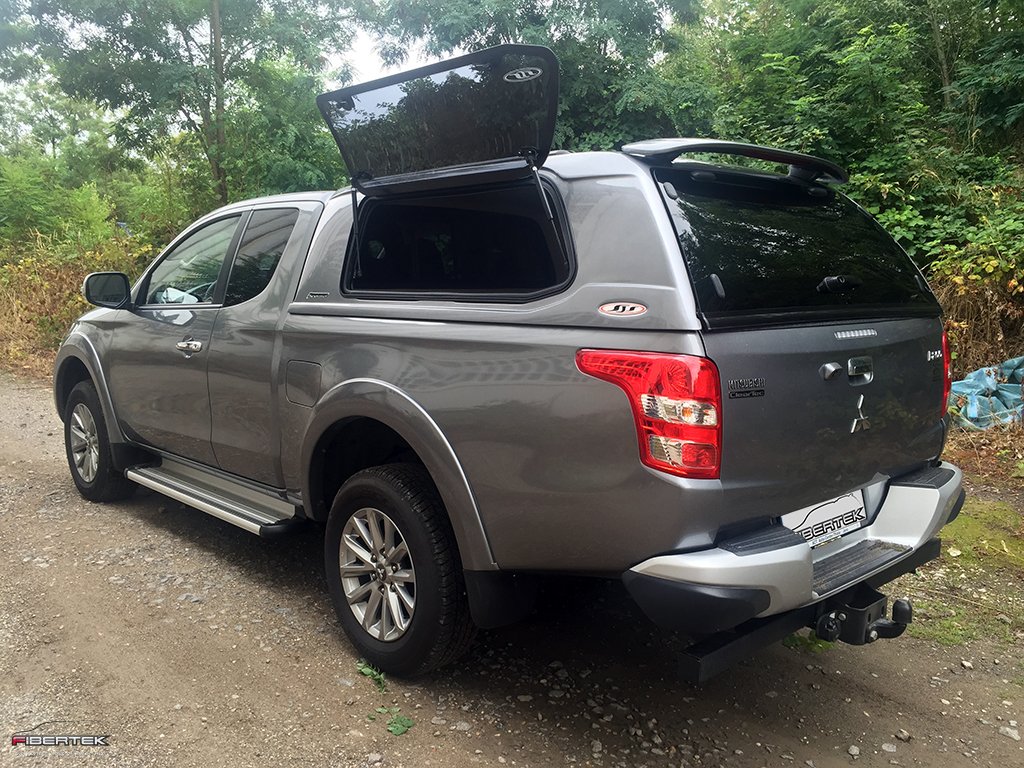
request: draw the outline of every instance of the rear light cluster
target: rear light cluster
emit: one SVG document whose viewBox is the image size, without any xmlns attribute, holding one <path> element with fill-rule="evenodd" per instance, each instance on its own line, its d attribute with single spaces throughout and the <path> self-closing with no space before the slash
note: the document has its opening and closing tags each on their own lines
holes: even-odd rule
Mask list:
<svg viewBox="0 0 1024 768">
<path fill-rule="evenodd" d="M 947 415 L 949 398 L 951 393 L 952 380 L 951 369 L 951 358 L 947 333 L 944 329 L 942 336 L 943 374 L 943 397 L 941 407 L 940 417 L 943 418 Z"/>
<path fill-rule="evenodd" d="M 637 428 L 641 460 L 647 466 L 682 477 L 699 478 L 719 478 L 721 462 L 721 393 L 718 370 L 711 360 L 695 356 L 608 350 L 580 350 L 576 357 L 578 368 L 584 373 L 612 383 L 621 388 L 628 397 Z"/>
</svg>

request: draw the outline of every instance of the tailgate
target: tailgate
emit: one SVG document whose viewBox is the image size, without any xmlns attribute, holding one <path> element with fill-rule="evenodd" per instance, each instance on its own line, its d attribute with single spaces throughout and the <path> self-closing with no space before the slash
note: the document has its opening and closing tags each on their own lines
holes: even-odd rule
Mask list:
<svg viewBox="0 0 1024 768">
<path fill-rule="evenodd" d="M 775 516 L 830 502 L 866 486 L 923 464 L 942 451 L 944 370 L 940 307 L 912 260 L 872 218 L 833 187 L 802 178 L 723 167 L 679 163 L 653 171 L 678 234 L 681 253 L 701 315 L 706 353 L 720 371 L 723 403 L 721 476 L 724 505 L 742 516 Z"/>
<path fill-rule="evenodd" d="M 775 516 L 836 497 L 889 476 L 910 470 L 941 452 L 944 428 L 940 417 L 943 388 L 942 329 L 938 319 L 913 318 L 851 325 L 811 326 L 705 333 L 706 352 L 720 370 L 723 402 L 722 481 L 728 507 L 750 509 L 752 514 Z"/>
</svg>

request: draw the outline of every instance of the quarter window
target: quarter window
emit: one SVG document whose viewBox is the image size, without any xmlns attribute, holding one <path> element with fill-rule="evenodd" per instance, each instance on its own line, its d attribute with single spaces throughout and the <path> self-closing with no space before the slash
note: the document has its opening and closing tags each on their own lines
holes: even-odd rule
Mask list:
<svg viewBox="0 0 1024 768">
<path fill-rule="evenodd" d="M 155 268 L 150 276 L 146 292 L 145 304 L 209 304 L 213 302 L 219 278 L 240 217 L 236 215 L 213 222 L 203 227 L 189 236 L 175 247 Z"/>
<path fill-rule="evenodd" d="M 455 298 L 471 295 L 531 295 L 563 285 L 571 275 L 567 252 L 556 224 L 551 220 L 535 185 L 521 185 L 467 194 L 436 195 L 398 201 L 367 200 L 365 214 L 360 212 L 359 247 L 351 252 L 345 289 L 353 292 L 428 293 Z"/>
</svg>

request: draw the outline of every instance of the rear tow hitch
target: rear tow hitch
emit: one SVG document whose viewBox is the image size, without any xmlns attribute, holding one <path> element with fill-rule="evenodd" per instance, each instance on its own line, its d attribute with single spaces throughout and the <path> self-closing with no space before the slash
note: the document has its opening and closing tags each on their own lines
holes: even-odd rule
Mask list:
<svg viewBox="0 0 1024 768">
<path fill-rule="evenodd" d="M 838 640 L 853 645 L 861 645 L 873 642 L 881 638 L 894 638 L 900 636 L 912 621 L 913 611 L 910 601 L 906 599 L 895 599 L 892 609 L 892 618 L 886 618 L 887 608 L 887 596 L 862 583 L 853 595 L 842 604 L 820 615 L 812 626 L 820 639 L 832 642 Z"/>
</svg>

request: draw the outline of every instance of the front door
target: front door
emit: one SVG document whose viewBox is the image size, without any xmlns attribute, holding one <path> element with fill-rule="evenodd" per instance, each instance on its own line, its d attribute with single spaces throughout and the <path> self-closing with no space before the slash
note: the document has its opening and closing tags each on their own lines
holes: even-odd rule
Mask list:
<svg viewBox="0 0 1024 768">
<path fill-rule="evenodd" d="M 211 413 L 207 377 L 207 367 L 212 330 L 223 298 L 226 260 L 235 242 L 242 214 L 233 214 L 202 225 L 178 240 L 149 271 L 140 284 L 133 309 L 120 311 L 109 356 L 108 378 L 121 428 L 135 441 L 177 455 L 214 466 L 216 462 L 211 445 Z"/>
</svg>

